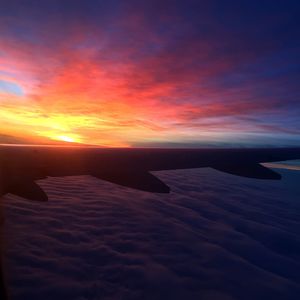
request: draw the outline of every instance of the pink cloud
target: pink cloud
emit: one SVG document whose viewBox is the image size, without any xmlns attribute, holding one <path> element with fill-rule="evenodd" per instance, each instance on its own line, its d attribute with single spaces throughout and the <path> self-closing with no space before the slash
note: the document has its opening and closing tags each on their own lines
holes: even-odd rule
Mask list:
<svg viewBox="0 0 300 300">
<path fill-rule="evenodd" d="M 25 90 L 24 104 L 6 95 L 0 96 L 0 103 L 10 103 L 9 111 L 23 116 L 26 127 L 34 133 L 35 129 L 27 119 L 23 110 L 26 105 L 33 115 L 43 114 L 55 122 L 58 114 L 74 117 L 60 127 L 67 127 L 69 131 L 80 135 L 85 142 L 100 143 L 99 135 L 107 141 L 110 136 L 113 143 L 126 143 L 131 144 L 142 136 L 150 139 L 176 139 L 176 131 L 179 138 L 188 132 L 197 138 L 200 128 L 203 132 L 242 131 L 259 127 L 259 130 L 272 131 L 270 126 L 256 126 L 251 121 L 242 123 L 235 117 L 247 115 L 255 115 L 276 110 L 275 104 L 279 102 L 271 97 L 265 102 L 258 94 L 252 79 L 240 86 L 229 87 L 220 83 L 219 79 L 234 71 L 246 60 L 256 60 L 255 56 L 246 51 L 244 55 L 237 55 L 234 59 L 231 54 L 218 55 L 218 41 L 213 42 L 207 38 L 202 40 L 183 34 L 166 42 L 160 34 L 152 30 L 148 20 L 134 12 L 125 19 L 119 19 L 114 25 L 121 30 L 115 33 L 114 38 L 109 38 L 107 28 L 98 28 L 88 23 L 84 26 L 72 23 L 63 28 L 64 36 L 58 32 L 63 27 L 64 21 L 48 23 L 40 29 L 39 33 L 45 37 L 38 42 L 30 40 L 22 40 L 13 37 L 0 39 L 1 47 L 4 55 L 0 56 L 0 70 L 13 75 L 0 75 L 0 79 L 8 77 Z M 144 52 L 140 50 L 145 43 L 154 47 L 153 53 L 146 47 Z M 16 130 L 20 130 L 24 124 L 16 124 Z M 124 32 L 128 33 L 125 41 L 121 38 Z M 39 126 L 50 126 L 47 121 Z M 168 22 L 171 16 L 164 16 Z M 76 125 L 76 118 L 82 123 Z M 172 33 L 172 25 L 168 30 Z"/>
</svg>

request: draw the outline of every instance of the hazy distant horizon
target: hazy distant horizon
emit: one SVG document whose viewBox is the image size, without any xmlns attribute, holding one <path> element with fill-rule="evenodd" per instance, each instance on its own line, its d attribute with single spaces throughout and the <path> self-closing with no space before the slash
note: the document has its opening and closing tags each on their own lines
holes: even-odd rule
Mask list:
<svg viewBox="0 0 300 300">
<path fill-rule="evenodd" d="M 285 140 L 278 141 L 277 143 L 271 143 L 263 142 L 259 143 L 246 140 L 242 142 L 232 142 L 228 141 L 220 142 L 217 141 L 213 142 L 198 141 L 190 142 L 166 142 L 168 141 L 162 142 L 143 143 L 139 142 L 128 145 L 103 145 L 78 143 L 72 142 L 49 140 L 34 141 L 34 140 L 27 141 L 19 138 L 7 135 L 0 135 L 0 145 L 23 146 L 55 146 L 78 147 L 98 147 L 111 148 L 109 147 L 118 148 L 269 148 L 300 147 L 300 142 L 292 140 L 285 141 Z"/>
</svg>

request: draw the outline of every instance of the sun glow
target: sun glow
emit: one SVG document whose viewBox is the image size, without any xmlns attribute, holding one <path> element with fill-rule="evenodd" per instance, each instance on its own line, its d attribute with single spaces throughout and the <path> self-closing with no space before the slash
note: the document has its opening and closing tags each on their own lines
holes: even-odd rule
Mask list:
<svg viewBox="0 0 300 300">
<path fill-rule="evenodd" d="M 71 143 L 75 142 L 74 138 L 67 136 L 58 136 L 57 138 L 60 140 L 67 142 L 71 142 Z"/>
<path fill-rule="evenodd" d="M 56 139 L 62 141 L 72 143 L 78 142 L 76 139 L 70 136 L 62 135 L 58 136 L 57 135 Z"/>
</svg>

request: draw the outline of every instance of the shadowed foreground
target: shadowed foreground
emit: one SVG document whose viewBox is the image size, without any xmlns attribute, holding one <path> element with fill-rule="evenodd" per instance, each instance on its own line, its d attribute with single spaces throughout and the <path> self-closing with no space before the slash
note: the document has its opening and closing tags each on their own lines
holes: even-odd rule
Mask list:
<svg viewBox="0 0 300 300">
<path fill-rule="evenodd" d="M 38 182 L 49 195 L 49 203 L 29 202 L 15 196 L 7 195 L 4 199 L 6 217 L 5 238 L 7 245 L 5 261 L 9 287 L 13 299 L 127 299 L 261 299 L 297 299 L 300 292 L 299 280 L 300 276 L 299 208 L 300 191 L 299 187 L 300 173 L 296 171 L 278 170 L 283 176 L 282 181 L 263 181 L 228 175 L 209 169 L 154 173 L 169 185 L 173 191 L 169 194 L 157 195 L 121 187 L 87 176 L 60 178 L 49 178 Z"/>
</svg>

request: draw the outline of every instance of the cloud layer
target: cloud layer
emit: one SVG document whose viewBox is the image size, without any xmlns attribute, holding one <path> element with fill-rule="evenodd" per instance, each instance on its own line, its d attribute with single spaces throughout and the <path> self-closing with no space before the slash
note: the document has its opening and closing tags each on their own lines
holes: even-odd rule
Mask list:
<svg viewBox="0 0 300 300">
<path fill-rule="evenodd" d="M 7 196 L 3 199 L 6 220 L 4 231 L 6 272 L 12 299 L 75 299 L 177 299 L 226 300 L 241 299 L 250 300 L 255 299 L 294 300 L 299 294 L 299 255 L 300 251 L 298 210 L 299 180 L 300 173 L 296 171 L 280 170 L 284 180 L 273 182 L 242 178 L 207 169 L 156 173 L 172 187 L 172 194 L 158 195 L 127 189 L 89 177 L 51 178 L 39 182 L 50 197 L 49 203 L 33 203 L 14 196 Z"/>
</svg>

